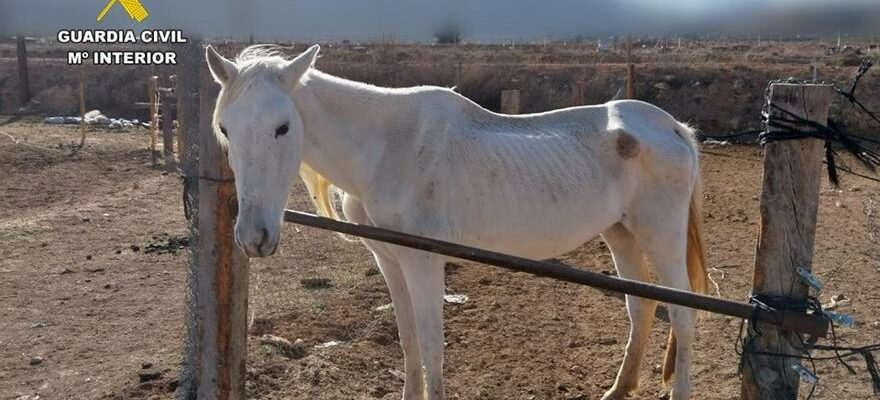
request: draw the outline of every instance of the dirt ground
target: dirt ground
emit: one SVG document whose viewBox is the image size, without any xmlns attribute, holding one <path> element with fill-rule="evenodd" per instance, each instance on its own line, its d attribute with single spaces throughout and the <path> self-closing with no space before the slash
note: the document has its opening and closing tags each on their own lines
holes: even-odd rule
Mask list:
<svg viewBox="0 0 880 400">
<path fill-rule="evenodd" d="M 87 148 L 73 157 L 63 145 L 76 141 L 78 129 L 20 122 L 0 127 L 0 399 L 173 399 L 180 367 L 184 327 L 183 305 L 188 257 L 179 178 L 151 167 L 145 131 L 119 132 L 91 131 Z M 363 247 L 322 231 L 287 226 L 279 256 L 251 262 L 251 311 L 255 314 L 249 342 L 248 393 L 254 399 L 400 399 L 402 361 L 392 311 L 381 307 L 391 302 L 384 284 Z M 622 296 L 478 265 L 448 266 L 447 292 L 470 296 L 465 304 L 446 306 L 445 390 L 449 399 L 597 399 L 609 387 L 622 358 L 628 327 Z M 867 210 L 874 210 L 877 184 L 845 175 L 841 191 L 823 186 L 814 271 L 825 283 L 821 301 L 841 293 L 853 301 L 845 310 L 858 319 L 855 329 L 837 329 L 839 342 L 856 346 L 876 342 L 880 334 L 880 266 L 876 242 L 870 241 Z M 757 230 L 761 167 L 759 147 L 704 146 L 703 165 L 708 252 L 721 297 L 744 300 L 749 291 Z M 738 357 L 733 349 L 741 321 L 711 314 L 700 323 L 692 372 L 695 399 L 735 399 L 739 397 Z M 863 360 L 849 356 L 856 376 L 834 362 L 817 363 L 820 380 L 814 399 L 873 399 Z M 642 390 L 636 398 L 655 399 L 662 393 L 659 370 L 668 324 L 661 308 L 642 370 Z M 594 271 L 613 272 L 609 251 L 597 240 L 564 257 L 562 261 Z M 286 351 L 259 342 L 265 333 L 301 343 Z M 307 288 L 302 279 L 327 278 L 330 284 Z M 291 207 L 302 208 L 307 204 L 300 192 L 291 197 Z"/>
</svg>

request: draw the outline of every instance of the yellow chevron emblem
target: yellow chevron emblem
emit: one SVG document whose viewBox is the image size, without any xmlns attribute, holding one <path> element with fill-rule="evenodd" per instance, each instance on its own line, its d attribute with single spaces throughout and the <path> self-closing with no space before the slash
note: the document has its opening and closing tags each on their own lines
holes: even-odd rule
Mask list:
<svg viewBox="0 0 880 400">
<path fill-rule="evenodd" d="M 110 0 L 97 17 L 97 21 L 101 22 L 114 5 L 118 3 L 121 4 L 131 19 L 141 22 L 149 17 L 149 13 L 139 0 Z"/>
</svg>

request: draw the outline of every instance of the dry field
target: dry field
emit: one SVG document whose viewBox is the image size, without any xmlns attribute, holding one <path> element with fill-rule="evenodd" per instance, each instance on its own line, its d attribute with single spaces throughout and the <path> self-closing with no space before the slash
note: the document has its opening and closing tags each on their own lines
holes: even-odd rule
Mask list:
<svg viewBox="0 0 880 400">
<path fill-rule="evenodd" d="M 87 148 L 74 157 L 63 146 L 76 140 L 77 128 L 50 126 L 24 120 L 0 128 L 0 399 L 171 399 L 180 369 L 184 324 L 183 308 L 188 252 L 181 239 L 186 237 L 178 178 L 150 166 L 145 131 L 120 132 L 91 131 Z M 280 255 L 251 262 L 251 310 L 255 316 L 249 339 L 248 389 L 254 399 L 400 399 L 402 358 L 391 311 L 381 308 L 391 300 L 365 249 L 322 231 L 286 226 Z M 622 357 L 628 325 L 622 296 L 477 265 L 448 266 L 447 292 L 469 295 L 466 304 L 446 306 L 446 393 L 450 399 L 597 399 L 610 384 Z M 821 300 L 841 293 L 853 300 L 848 310 L 860 321 L 854 329 L 838 329 L 840 342 L 866 345 L 880 337 L 880 260 L 865 211 L 876 207 L 877 184 L 846 176 L 841 191 L 823 186 L 814 269 L 826 284 Z M 758 221 L 758 197 L 761 169 L 759 147 L 704 146 L 703 160 L 708 248 L 714 277 L 723 298 L 744 299 L 749 289 Z M 740 321 L 711 314 L 700 324 L 693 373 L 695 399 L 738 399 L 738 358 L 734 349 Z M 872 399 L 870 384 L 861 359 L 849 357 L 857 376 L 832 361 L 817 364 L 821 382 L 814 399 Z M 643 388 L 638 398 L 655 399 L 662 391 L 658 369 L 668 326 L 664 309 L 660 309 L 642 372 Z M 608 249 L 595 240 L 561 259 L 588 270 L 614 272 Z M 300 343 L 283 351 L 259 341 L 267 333 Z M 302 279 L 329 278 L 326 287 L 305 288 Z M 301 191 L 291 196 L 291 207 L 307 207 Z"/>
</svg>

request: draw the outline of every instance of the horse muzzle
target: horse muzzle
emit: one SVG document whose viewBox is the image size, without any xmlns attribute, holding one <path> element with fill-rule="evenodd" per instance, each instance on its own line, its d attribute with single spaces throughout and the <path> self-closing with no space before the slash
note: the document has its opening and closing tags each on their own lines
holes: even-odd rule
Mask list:
<svg viewBox="0 0 880 400">
<path fill-rule="evenodd" d="M 235 231 L 235 239 L 236 243 L 245 253 L 248 257 L 255 258 L 267 257 L 272 255 L 276 252 L 279 241 L 279 235 L 277 229 L 274 234 L 267 228 L 263 226 L 251 227 L 244 227 L 237 223 Z"/>
</svg>

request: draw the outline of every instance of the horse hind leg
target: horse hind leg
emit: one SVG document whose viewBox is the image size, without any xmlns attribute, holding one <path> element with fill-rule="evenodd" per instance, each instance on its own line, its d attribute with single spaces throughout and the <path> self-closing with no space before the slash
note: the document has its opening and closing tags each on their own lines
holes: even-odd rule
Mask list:
<svg viewBox="0 0 880 400">
<path fill-rule="evenodd" d="M 623 361 L 613 385 L 603 396 L 602 400 L 622 399 L 637 390 L 639 385 L 639 369 L 653 323 L 657 302 L 652 300 L 626 295 L 626 305 L 631 323 L 629 338 L 627 343 Z M 624 278 L 648 282 L 650 278 L 643 254 L 634 236 L 622 224 L 617 224 L 602 234 L 603 238 L 610 248 L 618 275 Z"/>
<path fill-rule="evenodd" d="M 642 216 L 639 225 L 632 230 L 637 238 L 649 263 L 651 264 L 661 283 L 666 286 L 684 290 L 691 290 L 687 261 L 688 208 L 679 210 L 669 209 L 657 213 L 654 217 Z M 692 346 L 695 339 L 696 310 L 687 307 L 668 305 L 672 334 L 668 344 L 675 347 L 667 349 L 667 368 L 664 368 L 664 385 L 671 377 L 670 400 L 689 400 L 691 385 L 689 373 L 692 355 Z"/>
</svg>

